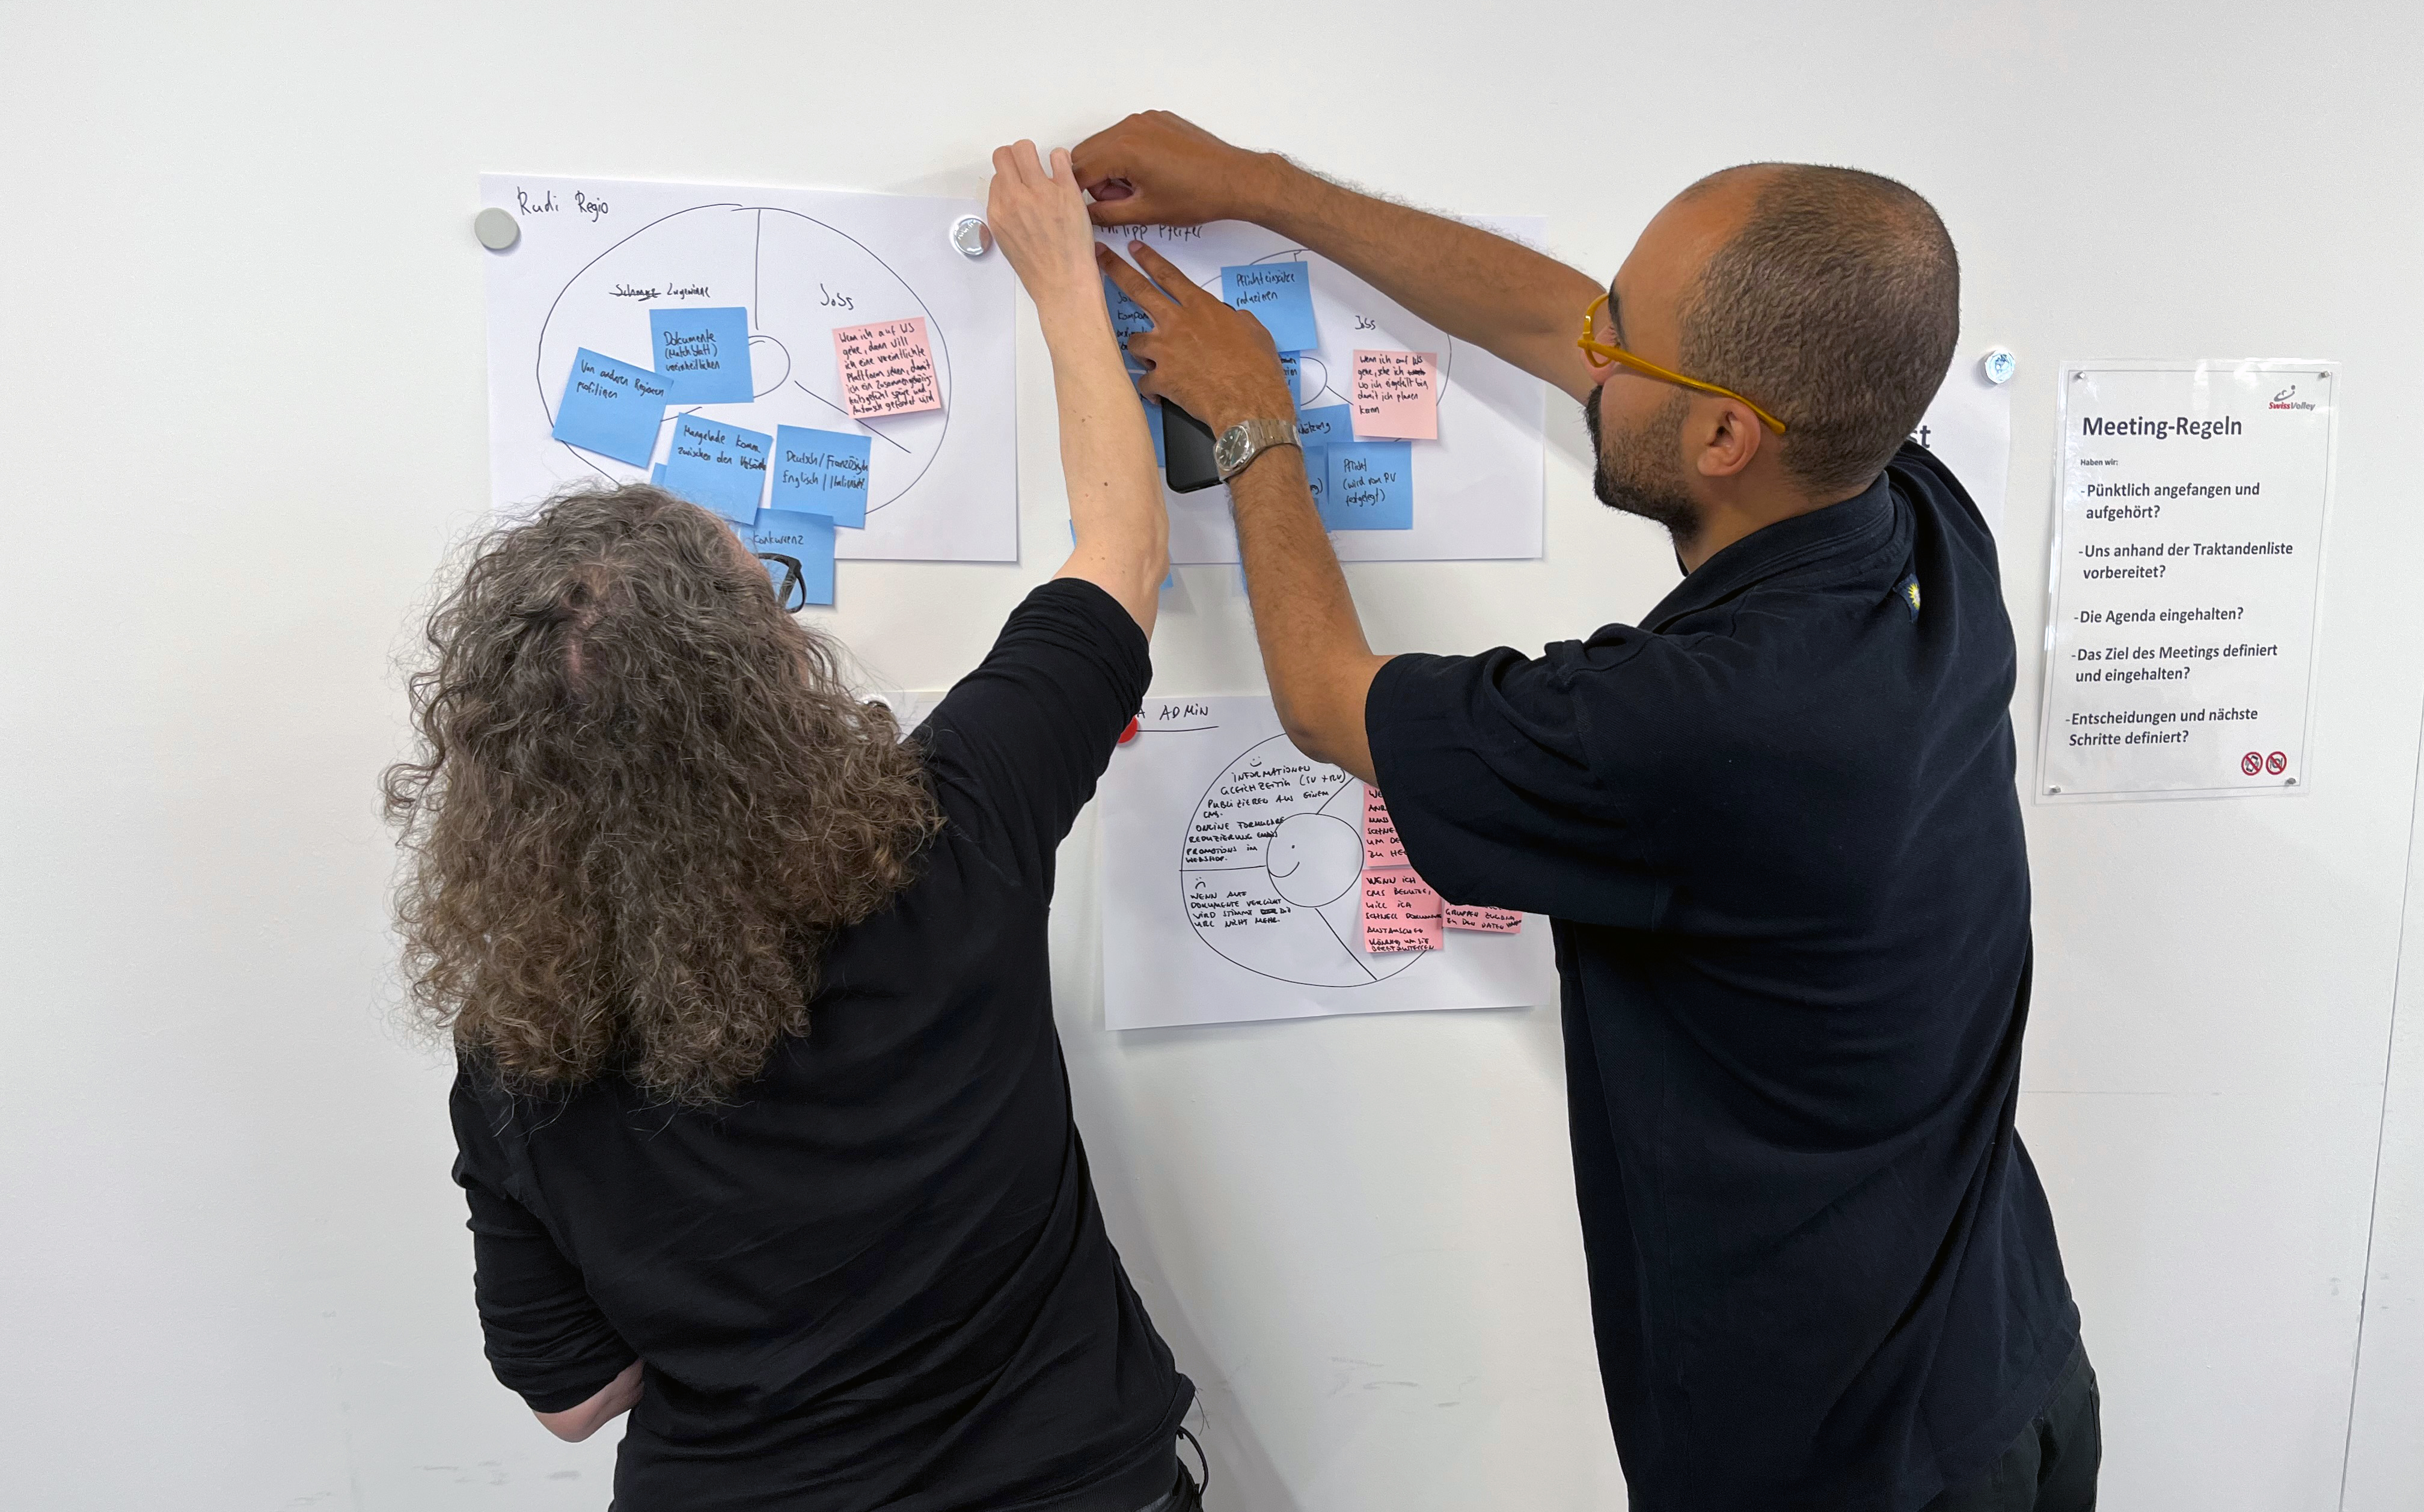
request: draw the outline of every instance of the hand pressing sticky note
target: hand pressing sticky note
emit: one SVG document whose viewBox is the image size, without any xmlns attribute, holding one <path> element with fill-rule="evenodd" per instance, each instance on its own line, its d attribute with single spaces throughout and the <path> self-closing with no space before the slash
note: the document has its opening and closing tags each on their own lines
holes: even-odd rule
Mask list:
<svg viewBox="0 0 2424 1512">
<path fill-rule="evenodd" d="M 1367 868 L 1407 867 L 1411 865 L 1392 818 L 1378 788 L 1366 784 L 1363 815 L 1364 864 Z"/>
<path fill-rule="evenodd" d="M 1441 948 L 1443 903 L 1439 895 L 1411 868 L 1366 869 L 1362 878 L 1362 921 L 1364 950 L 1374 953 Z"/>
<path fill-rule="evenodd" d="M 1358 438 L 1437 439 L 1437 358 L 1430 352 L 1355 350 L 1352 430 Z"/>
<path fill-rule="evenodd" d="M 1349 442 L 1327 447 L 1327 486 L 1320 501 L 1322 521 L 1326 530 L 1411 530 L 1412 526 L 1412 463 L 1411 444 L 1402 441 Z"/>
<path fill-rule="evenodd" d="M 919 317 L 835 329 L 833 334 L 847 414 L 857 420 L 940 408 L 942 403 L 929 346 L 926 319 Z"/>
<path fill-rule="evenodd" d="M 836 523 L 822 516 L 769 508 L 758 516 L 753 528 L 754 549 L 758 553 L 789 557 L 800 565 L 805 605 L 832 605 L 835 601 Z M 768 563 L 770 582 L 781 593 L 786 570 L 782 563 Z"/>
<path fill-rule="evenodd" d="M 754 521 L 766 488 L 773 437 L 709 420 L 697 415 L 681 415 L 677 420 L 662 486 L 688 500 L 744 525 Z"/>
<path fill-rule="evenodd" d="M 674 404 L 749 403 L 754 401 L 747 310 L 742 307 L 691 309 L 652 309 L 650 322 L 657 370 L 671 385 Z"/>
<path fill-rule="evenodd" d="M 1520 912 L 1494 908 L 1446 904 L 1443 913 L 1444 929 L 1488 933 L 1513 934 L 1521 932 L 1523 915 Z"/>
<path fill-rule="evenodd" d="M 668 399 L 669 386 L 656 374 L 583 348 L 576 352 L 550 434 L 558 441 L 639 467 L 648 466 Z"/>
<path fill-rule="evenodd" d="M 1301 261 L 1230 266 L 1221 268 L 1221 298 L 1233 308 L 1252 314 L 1268 328 L 1279 351 L 1292 353 L 1314 349 L 1319 345 L 1311 296 L 1309 265 Z"/>
<path fill-rule="evenodd" d="M 767 509 L 820 515 L 840 526 L 864 529 L 869 490 L 871 438 L 866 436 L 829 432 L 802 427 L 778 426 L 774 438 L 774 460 Z"/>
</svg>

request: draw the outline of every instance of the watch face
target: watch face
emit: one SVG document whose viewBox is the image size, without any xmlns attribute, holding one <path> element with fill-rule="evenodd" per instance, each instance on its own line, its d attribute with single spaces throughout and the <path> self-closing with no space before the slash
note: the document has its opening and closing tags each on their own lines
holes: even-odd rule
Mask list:
<svg viewBox="0 0 2424 1512">
<path fill-rule="evenodd" d="M 1215 448 L 1215 465 L 1224 471 L 1231 470 L 1241 460 L 1249 443 L 1242 428 L 1233 427 L 1220 438 Z"/>
</svg>

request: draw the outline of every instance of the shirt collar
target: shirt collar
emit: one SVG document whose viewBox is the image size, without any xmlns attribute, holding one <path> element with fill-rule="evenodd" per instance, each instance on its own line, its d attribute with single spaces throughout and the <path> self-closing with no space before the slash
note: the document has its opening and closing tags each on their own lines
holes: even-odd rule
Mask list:
<svg viewBox="0 0 2424 1512">
<path fill-rule="evenodd" d="M 1723 549 L 1675 587 L 1643 620 L 1643 629 L 1663 633 L 1678 619 L 1712 607 L 1761 582 L 1814 561 L 1863 552 L 1886 544 L 1895 531 L 1897 516 L 1888 475 L 1882 472 L 1867 489 L 1848 500 L 1769 525 Z"/>
</svg>

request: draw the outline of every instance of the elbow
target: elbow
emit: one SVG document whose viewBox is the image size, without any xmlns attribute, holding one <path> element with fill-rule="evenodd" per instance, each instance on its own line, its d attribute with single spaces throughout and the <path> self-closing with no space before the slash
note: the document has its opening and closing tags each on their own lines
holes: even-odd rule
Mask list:
<svg viewBox="0 0 2424 1512">
<path fill-rule="evenodd" d="M 1298 706 L 1281 701 L 1277 708 L 1284 732 L 1290 742 L 1305 756 L 1315 761 L 1334 765 L 1339 764 L 1339 756 L 1320 720 L 1302 717 Z"/>
<path fill-rule="evenodd" d="M 593 1436 L 606 1419 L 594 1413 L 577 1409 L 556 1413 L 534 1412 L 539 1423 L 553 1436 L 566 1442 L 579 1443 Z"/>
</svg>

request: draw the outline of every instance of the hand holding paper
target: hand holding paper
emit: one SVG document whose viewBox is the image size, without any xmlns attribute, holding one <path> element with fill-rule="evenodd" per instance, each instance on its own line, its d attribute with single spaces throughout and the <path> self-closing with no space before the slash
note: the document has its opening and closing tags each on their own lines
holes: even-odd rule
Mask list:
<svg viewBox="0 0 2424 1512">
<path fill-rule="evenodd" d="M 1096 248 L 1103 273 L 1153 321 L 1153 329 L 1129 336 L 1127 351 L 1148 367 L 1140 386 L 1147 395 L 1171 400 L 1219 433 L 1249 419 L 1285 419 L 1295 414 L 1295 404 L 1270 334 L 1254 316 L 1230 308 L 1141 242 L 1131 242 L 1134 267 L 1106 247 Z"/>
</svg>

